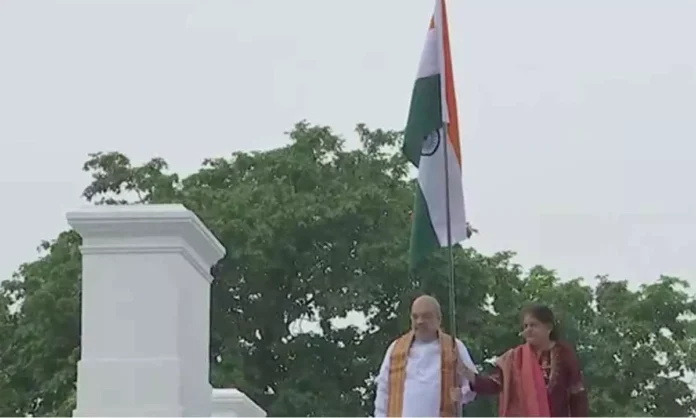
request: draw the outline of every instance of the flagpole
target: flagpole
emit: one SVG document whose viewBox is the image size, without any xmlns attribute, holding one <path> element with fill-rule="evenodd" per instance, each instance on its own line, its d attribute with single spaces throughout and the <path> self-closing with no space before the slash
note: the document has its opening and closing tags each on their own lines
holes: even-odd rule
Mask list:
<svg viewBox="0 0 696 418">
<path fill-rule="evenodd" d="M 453 372 L 454 387 L 457 387 L 456 359 L 458 359 L 456 342 L 457 338 L 456 321 L 455 274 L 454 265 L 454 257 L 452 237 L 452 228 L 450 202 L 451 202 L 449 182 L 449 164 L 448 139 L 447 135 L 449 123 L 443 123 L 443 144 L 444 148 L 443 152 L 444 158 L 445 181 L 446 225 L 448 251 L 449 283 L 448 287 L 449 293 L 448 302 L 450 318 L 449 319 L 449 326 L 452 339 L 452 348 L 455 360 L 454 374 Z M 457 416 L 461 416 L 460 406 L 455 401 L 455 411 L 457 411 Z"/>
</svg>

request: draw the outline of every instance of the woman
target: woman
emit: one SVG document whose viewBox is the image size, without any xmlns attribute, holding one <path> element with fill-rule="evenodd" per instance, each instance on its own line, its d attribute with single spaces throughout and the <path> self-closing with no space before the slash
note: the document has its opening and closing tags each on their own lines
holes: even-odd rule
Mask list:
<svg viewBox="0 0 696 418">
<path fill-rule="evenodd" d="M 523 330 L 520 334 L 525 338 L 526 343 L 506 351 L 496 362 L 496 369 L 488 376 L 480 376 L 473 370 L 464 368 L 463 374 L 469 380 L 471 389 L 481 395 L 499 394 L 499 416 L 535 417 L 586 417 L 588 413 L 588 402 L 582 379 L 581 369 L 574 350 L 569 344 L 558 340 L 553 313 L 547 306 L 536 305 L 522 310 Z"/>
</svg>

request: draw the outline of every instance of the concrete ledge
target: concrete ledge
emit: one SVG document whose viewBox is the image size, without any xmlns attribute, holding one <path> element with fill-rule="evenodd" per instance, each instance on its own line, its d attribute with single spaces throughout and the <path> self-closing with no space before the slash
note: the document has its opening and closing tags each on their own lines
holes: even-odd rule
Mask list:
<svg viewBox="0 0 696 418">
<path fill-rule="evenodd" d="M 236 389 L 212 389 L 212 417 L 266 417 L 266 412 L 243 393 Z"/>
<path fill-rule="evenodd" d="M 67 221 L 83 238 L 82 253 L 103 254 L 128 252 L 132 253 L 158 251 L 168 248 L 172 251 L 179 250 L 189 258 L 200 271 L 209 275 L 210 268 L 226 254 L 223 246 L 196 215 L 180 204 L 167 204 L 139 205 L 112 205 L 90 206 L 67 213 Z"/>
</svg>

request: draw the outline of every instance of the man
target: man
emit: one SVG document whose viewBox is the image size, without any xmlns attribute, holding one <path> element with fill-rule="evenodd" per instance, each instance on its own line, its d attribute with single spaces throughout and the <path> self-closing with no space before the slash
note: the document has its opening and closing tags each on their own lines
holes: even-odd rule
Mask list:
<svg viewBox="0 0 696 418">
<path fill-rule="evenodd" d="M 394 341 L 388 348 L 377 378 L 377 393 L 375 401 L 375 417 L 448 417 L 461 416 L 461 407 L 475 398 L 475 393 L 470 390 L 469 383 L 462 375 L 463 365 L 471 368 L 475 367 L 467 349 L 461 341 L 456 340 L 457 350 L 453 350 L 452 337 L 440 330 L 442 315 L 440 305 L 434 297 L 425 295 L 417 298 L 412 304 L 411 315 L 412 330 Z"/>
</svg>

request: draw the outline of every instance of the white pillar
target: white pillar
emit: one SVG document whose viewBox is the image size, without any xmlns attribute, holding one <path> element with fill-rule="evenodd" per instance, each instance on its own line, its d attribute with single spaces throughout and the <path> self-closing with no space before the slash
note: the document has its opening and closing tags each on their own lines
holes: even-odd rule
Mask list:
<svg viewBox="0 0 696 418">
<path fill-rule="evenodd" d="M 224 248 L 196 216 L 181 205 L 90 206 L 67 214 L 68 223 L 82 236 L 82 330 L 81 359 L 78 364 L 77 406 L 73 416 L 211 416 L 211 387 L 209 382 L 210 267 L 225 255 Z"/>
</svg>

